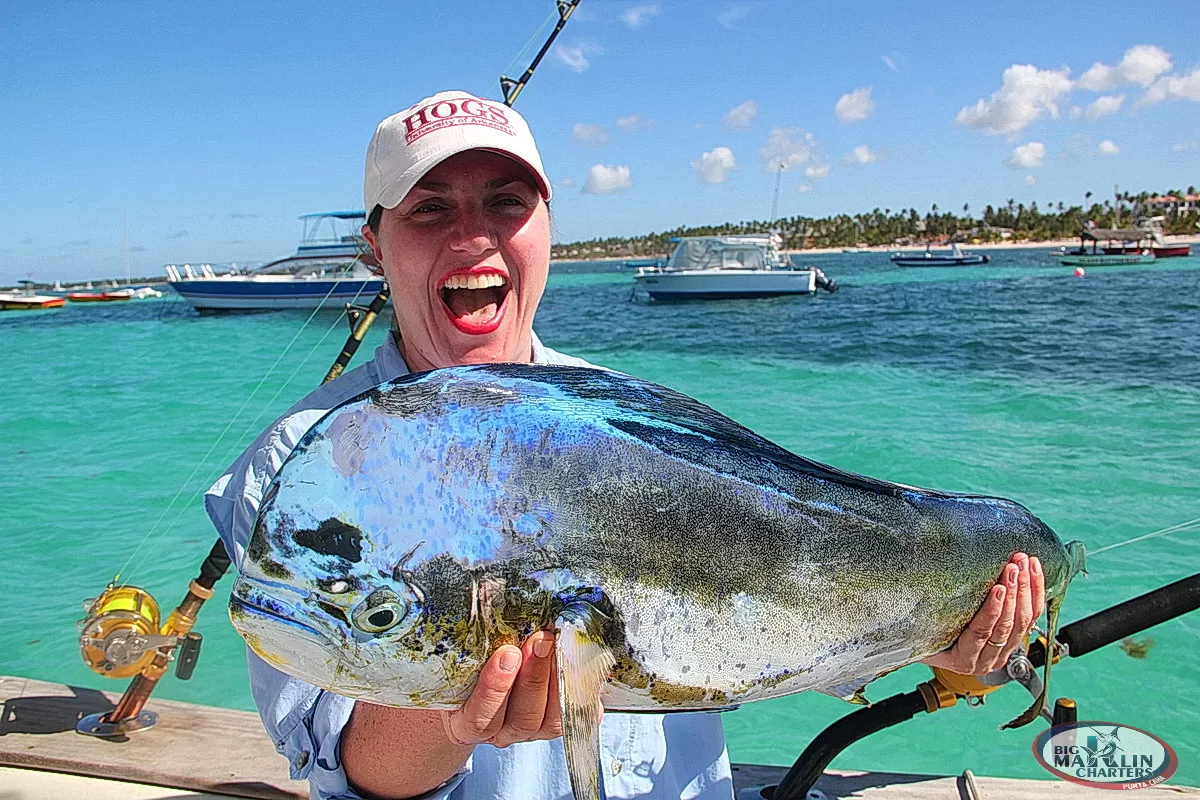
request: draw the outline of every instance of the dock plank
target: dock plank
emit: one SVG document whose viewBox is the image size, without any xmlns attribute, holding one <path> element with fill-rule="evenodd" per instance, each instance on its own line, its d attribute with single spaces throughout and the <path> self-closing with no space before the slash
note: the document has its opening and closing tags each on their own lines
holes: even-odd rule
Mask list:
<svg viewBox="0 0 1200 800">
<path fill-rule="evenodd" d="M 159 714 L 159 725 L 118 742 L 76 734 L 75 723 L 85 715 L 112 709 L 120 694 L 0 675 L 0 767 L 21 768 L 4 771 L 5 782 L 23 779 L 27 785 L 11 794 L 7 786 L 0 792 L 0 800 L 45 797 L 46 778 L 33 773 L 38 770 L 203 793 L 266 800 L 300 800 L 308 797 L 307 782 L 289 780 L 286 761 L 276 753 L 255 713 L 166 700 L 152 700 L 146 707 Z M 961 777 L 953 776 L 829 770 L 814 787 L 830 800 L 956 800 L 964 797 Z M 1097 796 L 1097 790 L 1055 780 L 1031 780 L 975 776 L 982 800 L 1078 800 Z M 734 764 L 734 786 L 738 800 L 760 800 L 756 787 L 777 784 L 787 772 L 787 767 Z M 1200 798 L 1200 789 L 1166 784 L 1137 792 L 1139 800 Z M 86 794 L 101 797 L 98 782 Z M 177 798 L 193 795 L 144 795 Z"/>
</svg>

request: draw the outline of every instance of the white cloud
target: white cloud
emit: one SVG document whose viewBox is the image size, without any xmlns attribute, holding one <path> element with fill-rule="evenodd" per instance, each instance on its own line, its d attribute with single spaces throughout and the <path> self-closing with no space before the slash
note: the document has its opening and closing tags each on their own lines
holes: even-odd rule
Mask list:
<svg viewBox="0 0 1200 800">
<path fill-rule="evenodd" d="M 1175 143 L 1171 148 L 1173 152 L 1185 152 L 1189 150 L 1200 150 L 1200 140 L 1195 141 Z"/>
<path fill-rule="evenodd" d="M 1130 83 L 1145 87 L 1150 85 L 1157 76 L 1171 69 L 1172 63 L 1169 54 L 1163 49 L 1153 45 L 1138 45 L 1127 50 L 1121 62 L 1115 68 L 1096 61 L 1077 81 L 1078 88 L 1094 91 L 1105 91 Z"/>
<path fill-rule="evenodd" d="M 649 120 L 643 121 L 637 113 L 631 115 L 617 118 L 616 122 L 617 128 L 624 132 L 632 132 L 643 129 L 648 128 L 650 124 Z"/>
<path fill-rule="evenodd" d="M 806 168 L 804 173 L 807 178 L 814 179 L 823 179 L 827 178 L 830 172 L 830 164 L 815 164 Z"/>
<path fill-rule="evenodd" d="M 712 151 L 704 152 L 699 160 L 690 162 L 692 167 L 703 182 L 711 184 L 724 182 L 727 178 L 728 171 L 737 168 L 734 152 L 729 148 L 724 146 L 717 146 Z"/>
<path fill-rule="evenodd" d="M 1140 106 L 1149 105 L 1171 99 L 1181 99 L 1200 102 L 1200 67 L 1196 67 L 1189 75 L 1174 75 L 1161 77 L 1152 84 L 1138 101 L 1136 105 Z"/>
<path fill-rule="evenodd" d="M 895 59 L 893 57 L 886 54 L 881 54 L 880 57 L 887 67 L 894 72 L 900 72 Z"/>
<path fill-rule="evenodd" d="M 621 19 L 631 28 L 637 29 L 643 27 L 648 20 L 660 14 L 662 9 L 656 4 L 642 5 L 630 7 L 620 15 Z"/>
<path fill-rule="evenodd" d="M 1036 185 L 1037 179 L 1034 175 L 1030 174 L 1025 176 L 1024 180 L 1025 186 L 1031 186 Z"/>
<path fill-rule="evenodd" d="M 568 176 L 561 179 L 557 182 L 557 185 L 564 188 L 572 188 L 576 186 L 576 182 L 573 177 Z"/>
<path fill-rule="evenodd" d="M 1069 117 L 1073 119 L 1083 118 L 1085 111 L 1082 107 L 1078 106 L 1071 106 L 1069 113 Z"/>
<path fill-rule="evenodd" d="M 596 164 L 590 168 L 588 178 L 582 190 L 585 194 L 609 194 L 630 188 L 632 184 L 629 167 L 624 165 L 613 166 L 600 164 Z"/>
<path fill-rule="evenodd" d="M 758 106 L 754 100 L 747 100 L 725 114 L 722 119 L 722 126 L 732 130 L 744 130 L 749 128 L 758 112 Z"/>
<path fill-rule="evenodd" d="M 1104 155 L 1114 155 L 1120 152 L 1120 147 L 1111 140 L 1107 139 L 1099 143 L 1096 149 L 1097 154 Z"/>
<path fill-rule="evenodd" d="M 718 23 L 725 28 L 733 30 L 737 28 L 738 24 L 751 12 L 752 6 L 748 4 L 735 4 L 728 7 L 719 12 L 716 18 Z"/>
<path fill-rule="evenodd" d="M 587 70 L 591 65 L 589 57 L 602 53 L 601 48 L 587 43 L 576 45 L 555 45 L 553 52 L 560 62 L 574 71 L 581 73 Z"/>
<path fill-rule="evenodd" d="M 800 183 L 797 187 L 797 191 L 801 193 L 805 193 L 813 191 L 815 187 L 811 184 L 807 183 Z"/>
<path fill-rule="evenodd" d="M 987 100 L 979 99 L 976 104 L 962 108 L 955 117 L 958 123 L 988 135 L 1006 135 L 1013 137 L 1037 119 L 1047 114 L 1054 118 L 1059 116 L 1058 102 L 1069 93 L 1071 86 L 1068 69 L 1054 70 L 1041 70 L 1028 63 L 1009 66 L 1003 73 L 1002 87 Z"/>
<path fill-rule="evenodd" d="M 582 123 L 576 123 L 572 129 L 572 143 L 594 146 L 600 146 L 608 143 L 610 139 L 608 135 L 601 126 Z"/>
<path fill-rule="evenodd" d="M 1101 96 L 1087 106 L 1086 115 L 1089 120 L 1095 120 L 1107 115 L 1115 113 L 1119 110 L 1123 103 L 1125 98 L 1125 94 L 1113 96 L 1109 95 Z"/>
<path fill-rule="evenodd" d="M 1006 162 L 1008 166 L 1017 169 L 1028 169 L 1042 166 L 1046 155 L 1045 145 L 1040 142 L 1034 141 L 1015 147 Z"/>
<path fill-rule="evenodd" d="M 881 157 L 878 151 L 872 150 L 866 143 L 855 147 L 850 153 L 845 156 L 846 162 L 855 165 L 861 166 L 879 161 Z"/>
<path fill-rule="evenodd" d="M 774 128 L 769 133 L 766 144 L 758 150 L 758 156 L 764 163 L 764 171 L 771 172 L 796 169 L 807 163 L 813 163 L 816 155 L 816 140 L 812 134 L 802 128 Z"/>
<path fill-rule="evenodd" d="M 871 87 L 860 87 L 849 93 L 842 95 L 835 106 L 835 114 L 841 122 L 852 122 L 865 120 L 874 108 L 875 103 L 871 96 Z"/>
</svg>

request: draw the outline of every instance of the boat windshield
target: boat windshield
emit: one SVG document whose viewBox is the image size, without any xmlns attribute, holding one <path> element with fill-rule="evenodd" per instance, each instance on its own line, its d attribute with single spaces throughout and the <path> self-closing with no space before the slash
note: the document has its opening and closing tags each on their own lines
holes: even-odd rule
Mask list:
<svg viewBox="0 0 1200 800">
<path fill-rule="evenodd" d="M 679 270 L 723 269 L 756 270 L 787 268 L 787 262 L 778 251 L 778 237 L 770 234 L 757 235 L 717 237 L 686 237 L 681 239 L 669 259 L 665 269 Z"/>
</svg>

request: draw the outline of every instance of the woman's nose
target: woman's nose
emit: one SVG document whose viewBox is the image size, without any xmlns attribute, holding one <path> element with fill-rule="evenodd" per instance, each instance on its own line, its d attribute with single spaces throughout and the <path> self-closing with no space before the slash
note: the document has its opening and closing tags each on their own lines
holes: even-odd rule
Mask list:
<svg viewBox="0 0 1200 800">
<path fill-rule="evenodd" d="M 485 214 L 479 209 L 461 209 L 457 215 L 449 243 L 451 249 L 473 255 L 480 255 L 497 247 L 497 237 Z"/>
</svg>

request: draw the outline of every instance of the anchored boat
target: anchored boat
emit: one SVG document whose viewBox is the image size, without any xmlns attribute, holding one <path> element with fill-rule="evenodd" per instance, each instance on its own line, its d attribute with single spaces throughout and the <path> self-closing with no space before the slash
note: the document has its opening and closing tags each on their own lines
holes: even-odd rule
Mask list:
<svg viewBox="0 0 1200 800">
<path fill-rule="evenodd" d="M 1152 263 L 1156 258 L 1152 249 L 1141 244 L 1148 236 L 1143 229 L 1107 229 L 1091 228 L 1082 230 L 1080 246 L 1076 250 L 1064 251 L 1058 258 L 1064 266 L 1097 266 Z M 1105 243 L 1104 247 L 1099 246 L 1101 242 Z"/>
<path fill-rule="evenodd" d="M 652 299 L 660 301 L 702 299 L 757 298 L 790 295 L 812 295 L 820 288 L 833 292 L 837 285 L 816 267 L 796 267 L 780 252 L 781 238 L 776 234 L 763 233 L 746 235 L 681 237 L 665 265 L 640 268 L 635 276 L 635 287 L 645 290 Z"/>
<path fill-rule="evenodd" d="M 295 254 L 272 262 L 249 273 L 217 275 L 209 265 L 166 265 L 170 287 L 199 312 L 244 311 L 289 308 L 318 308 L 341 309 L 344 304 L 365 301 L 376 295 L 383 286 L 383 278 L 370 270 L 378 264 L 358 231 L 367 217 L 362 209 L 305 214 L 300 217 L 304 224 L 302 237 Z"/>
<path fill-rule="evenodd" d="M 988 263 L 991 256 L 980 254 L 970 253 L 962 250 L 958 243 L 953 243 L 949 253 L 934 252 L 928 245 L 924 252 L 901 252 L 893 253 L 890 258 L 893 264 L 900 267 L 941 267 L 968 266 Z"/>
</svg>

